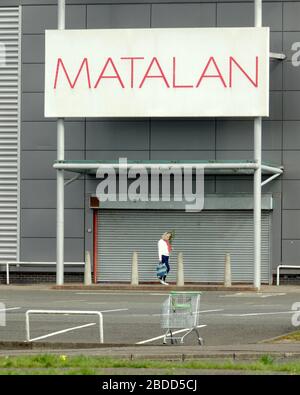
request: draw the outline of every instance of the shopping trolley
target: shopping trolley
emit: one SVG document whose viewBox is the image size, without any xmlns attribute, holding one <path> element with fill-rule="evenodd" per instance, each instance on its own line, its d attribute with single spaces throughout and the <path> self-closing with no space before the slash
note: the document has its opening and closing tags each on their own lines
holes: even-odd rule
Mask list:
<svg viewBox="0 0 300 395">
<path fill-rule="evenodd" d="M 170 293 L 169 297 L 163 302 L 161 318 L 161 327 L 167 330 L 163 339 L 163 343 L 166 344 L 169 339 L 173 345 L 178 339 L 182 345 L 184 342 L 184 338 L 192 332 L 196 333 L 199 345 L 203 345 L 204 341 L 200 336 L 198 330 L 199 320 L 200 298 L 201 293 L 197 292 L 177 292 L 175 291 Z M 182 337 L 174 337 L 173 329 L 177 329 L 175 328 L 187 329 L 187 331 Z"/>
</svg>

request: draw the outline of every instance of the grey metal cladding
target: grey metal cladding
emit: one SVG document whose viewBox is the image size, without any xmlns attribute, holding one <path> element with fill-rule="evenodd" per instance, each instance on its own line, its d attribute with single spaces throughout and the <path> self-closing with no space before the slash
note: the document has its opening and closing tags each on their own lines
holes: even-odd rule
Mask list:
<svg viewBox="0 0 300 395">
<path fill-rule="evenodd" d="M 290 62 L 284 62 L 283 69 L 283 89 L 286 90 L 296 90 L 300 91 L 300 67 L 296 67 Z M 299 35 L 299 41 L 300 39 L 300 33 Z M 300 50 L 300 46 L 299 44 L 299 48 Z"/>
<path fill-rule="evenodd" d="M 245 26 L 253 26 L 254 20 L 254 4 L 251 2 L 238 4 L 233 2 L 221 2 L 218 6 L 218 26 L 220 27 L 224 26 L 225 27 L 238 26 L 236 27 Z M 280 3 L 269 3 L 263 2 L 263 14 L 262 26 L 270 26 L 271 31 L 282 31 L 282 7 Z"/>
<path fill-rule="evenodd" d="M 191 3 L 189 4 L 153 4 L 152 9 L 152 22 L 151 27 L 157 28 L 160 27 L 214 27 L 216 24 L 216 3 L 208 4 L 210 3 L 200 4 L 202 3 L 196 4 Z"/>
<path fill-rule="evenodd" d="M 21 208 L 56 208 L 56 180 L 22 180 Z M 73 182 L 65 187 L 65 208 L 84 208 L 84 179 L 80 180 L 77 180 Z"/>
<path fill-rule="evenodd" d="M 22 246 L 20 259 L 23 261 L 44 262 L 56 262 L 56 238 L 39 238 L 27 237 L 21 239 L 21 246 Z M 84 258 L 84 238 L 65 238 L 65 262 L 82 262 Z M 51 266 L 48 270 L 53 272 L 55 270 L 55 266 Z M 36 272 L 36 266 L 35 269 Z"/>
<path fill-rule="evenodd" d="M 22 85 L 22 91 L 23 93 L 28 92 L 43 92 L 44 90 L 44 64 L 38 64 L 40 63 L 35 64 L 31 63 L 26 63 L 22 65 L 22 75 L 21 79 Z"/>
<path fill-rule="evenodd" d="M 22 123 L 22 127 L 21 146 L 23 150 L 49 150 L 56 151 L 57 149 L 56 138 L 57 140 L 56 121 L 28 121 Z M 65 146 L 66 150 L 83 150 L 85 142 L 85 121 L 65 121 Z"/>
<path fill-rule="evenodd" d="M 149 121 L 137 121 L 133 120 L 123 121 L 100 121 L 87 121 L 86 126 L 86 146 L 87 150 L 127 150 L 139 149 L 145 150 L 149 150 Z"/>
<path fill-rule="evenodd" d="M 284 92 L 283 93 L 283 119 L 286 120 L 300 120 L 300 111 L 299 107 L 300 97 L 300 91 L 286 91 Z"/>
<path fill-rule="evenodd" d="M 289 61 L 291 60 L 293 55 L 295 52 L 296 51 L 292 49 L 293 42 L 294 43 L 300 42 L 300 33 L 298 32 L 283 32 L 283 52 L 287 57 L 287 61 Z"/>
<path fill-rule="evenodd" d="M 262 15 L 262 25 L 265 26 L 270 26 L 270 30 L 273 31 L 282 31 L 282 4 L 278 2 L 278 3 L 271 2 L 269 3 L 263 1 Z"/>
<path fill-rule="evenodd" d="M 22 237 L 32 237 L 36 238 L 51 237 L 56 237 L 56 209 L 36 209 L 23 209 L 21 216 L 21 227 Z M 65 209 L 65 237 L 69 237 L 80 238 L 84 237 L 84 209 Z"/>
<path fill-rule="evenodd" d="M 178 159 L 201 160 L 220 159 L 233 160 L 253 158 L 253 125 L 251 120 L 234 119 L 168 120 L 145 120 L 124 121 L 98 120 L 92 121 L 76 120 L 66 124 L 66 157 L 74 159 L 93 159 L 116 160 L 120 157 L 131 159 L 174 160 Z M 263 26 L 271 26 L 271 52 L 284 52 L 289 57 L 287 62 L 270 61 L 270 116 L 263 119 L 263 160 L 279 164 L 283 161 L 285 171 L 281 179 L 266 185 L 263 190 L 280 194 L 282 185 L 283 208 L 288 209 L 298 209 L 298 181 L 300 177 L 300 113 L 299 109 L 300 95 L 299 77 L 300 68 L 292 67 L 290 62 L 293 52 L 290 48 L 294 42 L 300 42 L 300 24 L 299 13 L 300 1 L 263 0 Z M 44 28 L 56 28 L 57 0 L 0 0 L 0 5 L 23 4 L 22 71 L 22 129 L 21 141 L 22 149 L 21 174 L 26 180 L 21 184 L 22 202 L 26 207 L 41 207 L 37 196 L 33 195 L 39 183 L 45 182 L 45 191 L 40 195 L 49 208 L 54 208 L 55 198 L 51 185 L 55 185 L 55 171 L 51 168 L 56 156 L 56 122 L 43 118 L 44 65 Z M 66 28 L 118 28 L 169 27 L 253 26 L 254 17 L 253 2 L 248 0 L 221 0 L 215 1 L 193 0 L 134 0 L 123 2 L 117 0 L 67 0 Z M 219 177 L 206 178 L 206 191 L 217 192 L 235 190 L 238 181 Z M 289 263 L 296 259 L 299 248 L 283 239 L 282 263 Z M 281 228 L 277 218 L 272 231 L 277 242 L 272 248 L 277 263 Z M 250 177 L 240 180 L 239 190 L 251 191 Z M 78 206 L 80 202 L 77 195 L 73 202 L 66 189 L 66 207 Z M 71 244 L 66 243 L 66 254 L 72 254 Z M 74 173 L 65 172 L 66 178 L 74 177 Z M 78 188 L 76 183 L 66 188 Z M 49 244 L 45 244 L 45 249 L 52 248 Z M 281 216 L 276 208 L 274 214 Z M 80 188 L 80 200 L 83 193 Z M 95 192 L 91 186 L 90 193 Z"/>
<path fill-rule="evenodd" d="M 215 150 L 215 120 L 208 121 L 194 120 L 179 121 L 169 120 L 153 120 L 151 123 L 151 150 L 160 150 L 164 147 L 169 150 L 181 150 L 186 149 L 211 150 Z M 190 138 L 186 138 L 187 134 Z"/>
<path fill-rule="evenodd" d="M 287 151 L 283 151 L 283 165 L 285 169 L 283 176 L 284 179 L 300 179 L 300 151 L 298 150 L 289 150 Z"/>
<path fill-rule="evenodd" d="M 283 185 L 283 209 L 299 209 L 300 211 L 300 180 L 284 180 L 282 181 Z"/>
<path fill-rule="evenodd" d="M 299 265 L 300 247 L 300 240 L 283 240 L 282 243 L 282 260 L 285 264 L 294 265 Z"/>
<path fill-rule="evenodd" d="M 56 172 L 53 168 L 53 165 L 56 159 L 56 151 L 44 151 L 40 150 L 24 151 L 23 149 L 22 154 L 21 179 L 56 179 Z M 84 160 L 84 151 L 65 151 L 65 156 L 67 160 Z M 65 171 L 65 178 L 70 178 L 74 177 L 74 173 L 69 172 Z"/>
<path fill-rule="evenodd" d="M 217 27 L 234 27 L 249 26 L 253 26 L 254 20 L 254 7 L 252 3 L 217 3 Z"/>
<path fill-rule="evenodd" d="M 147 150 L 102 150 L 104 151 L 98 150 L 87 150 L 86 153 L 86 159 L 89 160 L 110 160 L 115 161 L 120 159 L 118 158 L 126 158 L 129 160 L 148 160 L 149 158 L 149 151 Z"/>
<path fill-rule="evenodd" d="M 44 34 L 45 29 L 56 29 L 57 25 L 57 3 L 52 5 L 28 5 L 25 7 L 23 7 L 22 26 L 23 24 L 23 34 Z M 79 28 L 77 29 L 83 28 L 84 30 L 86 23 L 86 9 L 85 5 L 66 5 L 66 29 Z"/>
<path fill-rule="evenodd" d="M 29 34 L 27 35 L 23 35 L 22 38 L 22 63 L 44 63 L 45 59 L 45 40 L 44 35 L 39 35 Z"/>
<path fill-rule="evenodd" d="M 296 121 L 283 121 L 283 148 L 286 150 L 300 150 L 300 120 Z"/>
<path fill-rule="evenodd" d="M 300 11 L 300 2 L 298 1 L 296 2 L 287 2 L 283 4 L 283 29 L 286 31 L 300 31 L 300 17 L 299 19 Z"/>
<path fill-rule="evenodd" d="M 282 77 L 283 64 L 277 60 L 270 60 L 270 90 L 282 90 L 283 86 L 283 75 Z"/>
<path fill-rule="evenodd" d="M 282 234 L 282 238 L 285 239 L 300 239 L 300 229 L 299 225 L 300 221 L 300 210 L 283 210 L 282 213 L 282 228 L 283 226 Z"/>
<path fill-rule="evenodd" d="M 169 150 L 165 149 L 165 150 L 161 149 L 163 150 L 152 150 L 151 153 L 151 159 L 154 160 L 215 160 L 215 151 L 213 150 L 208 150 L 204 151 L 200 150 L 192 150 L 188 151 L 184 150 Z"/>
<path fill-rule="evenodd" d="M 22 121 L 44 121 L 49 120 L 44 117 L 44 94 L 42 93 L 35 93 L 31 92 L 33 93 L 22 93 L 22 100 L 21 105 L 22 103 L 21 113 Z"/>
<path fill-rule="evenodd" d="M 270 37 L 270 51 L 273 52 L 277 52 L 282 53 L 283 49 L 283 40 L 282 33 L 280 32 L 272 32 L 271 30 Z"/>
<path fill-rule="evenodd" d="M 276 91 L 271 91 L 269 97 L 270 97 L 269 106 L 269 117 L 265 117 L 262 119 L 267 120 L 281 120 L 282 118 L 282 92 Z"/>
<path fill-rule="evenodd" d="M 100 4 L 102 5 L 88 5 L 87 10 L 87 28 L 137 28 L 150 27 L 150 4 L 128 4 L 106 5 Z"/>
<path fill-rule="evenodd" d="M 263 120 L 262 142 L 262 149 L 265 150 L 281 150 L 282 148 L 282 120 L 270 121 L 265 120 L 264 122 Z"/>
</svg>

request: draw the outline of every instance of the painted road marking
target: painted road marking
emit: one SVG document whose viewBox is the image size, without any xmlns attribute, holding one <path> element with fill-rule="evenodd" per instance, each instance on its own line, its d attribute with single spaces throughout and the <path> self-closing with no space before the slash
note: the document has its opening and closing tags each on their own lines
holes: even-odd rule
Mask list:
<svg viewBox="0 0 300 395">
<path fill-rule="evenodd" d="M 112 312 L 124 311 L 128 311 L 130 309 L 126 308 L 124 309 L 120 309 L 106 310 L 102 310 L 100 311 L 101 313 Z"/>
<path fill-rule="evenodd" d="M 247 293 L 239 292 L 239 293 L 223 295 L 219 295 L 220 298 L 231 297 L 258 297 L 265 298 L 277 296 L 283 296 L 287 294 L 285 293 L 273 293 L 269 294 L 261 293 Z"/>
<path fill-rule="evenodd" d="M 158 336 L 154 338 L 149 339 L 135 343 L 138 345 L 147 343 L 164 338 L 165 337 L 165 333 L 164 335 Z M 176 331 L 172 332 L 173 335 L 188 331 L 192 330 L 190 329 L 192 328 L 186 328 Z M 195 328 L 200 328 L 208 326 L 206 325 L 200 325 Z"/>
<path fill-rule="evenodd" d="M 127 311 L 130 309 L 126 308 L 124 309 L 120 309 L 104 310 L 99 310 L 100 313 L 112 312 Z M 62 315 L 68 316 L 72 314 L 67 313 L 65 314 Z"/>
<path fill-rule="evenodd" d="M 109 292 L 100 291 L 96 292 L 78 292 L 75 294 L 80 295 L 120 295 L 124 295 L 128 296 L 133 295 L 141 295 L 162 296 L 167 296 L 169 295 L 167 292 L 158 294 L 158 293 L 140 292 L 127 292 L 129 293 L 123 292 Z"/>
<path fill-rule="evenodd" d="M 198 313 L 200 314 L 214 312 L 224 311 L 224 309 L 217 309 L 213 310 L 205 310 L 194 312 L 192 313 L 194 314 Z M 168 313 L 164 314 L 152 314 L 152 316 L 157 316 L 168 315 Z M 181 313 L 184 314 L 186 313 Z"/>
<path fill-rule="evenodd" d="M 0 309 L 0 312 L 4 312 L 8 311 L 21 309 L 21 307 L 13 307 L 15 308 L 10 308 Z"/>
<path fill-rule="evenodd" d="M 75 302 L 73 303 L 78 302 L 86 302 L 86 300 L 72 300 L 68 299 L 70 300 L 59 300 L 57 301 L 55 300 L 51 302 L 56 303 L 60 303 L 73 302 L 71 303 Z"/>
<path fill-rule="evenodd" d="M 34 341 L 43 339 L 57 335 L 63 333 L 69 332 L 74 330 L 79 329 L 96 325 L 96 323 L 89 323 L 91 324 L 87 324 L 70 328 L 62 330 L 55 332 L 53 332 L 49 334 L 42 336 L 29 340 L 29 342 L 33 342 Z"/>
<path fill-rule="evenodd" d="M 286 311 L 284 312 L 268 312 L 252 313 L 236 314 L 232 314 L 226 313 L 228 314 L 221 314 L 224 316 L 233 316 L 237 317 L 252 316 L 270 315 L 284 314 L 288 314 L 296 312 L 294 311 Z"/>
</svg>

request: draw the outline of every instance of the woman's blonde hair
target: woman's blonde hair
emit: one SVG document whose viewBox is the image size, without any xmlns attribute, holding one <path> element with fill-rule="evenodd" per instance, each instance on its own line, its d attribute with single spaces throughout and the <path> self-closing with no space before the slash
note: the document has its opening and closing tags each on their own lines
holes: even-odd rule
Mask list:
<svg viewBox="0 0 300 395">
<path fill-rule="evenodd" d="M 165 240 L 168 234 L 169 235 L 172 237 L 172 233 L 170 232 L 164 232 L 161 237 L 164 241 Z"/>
</svg>

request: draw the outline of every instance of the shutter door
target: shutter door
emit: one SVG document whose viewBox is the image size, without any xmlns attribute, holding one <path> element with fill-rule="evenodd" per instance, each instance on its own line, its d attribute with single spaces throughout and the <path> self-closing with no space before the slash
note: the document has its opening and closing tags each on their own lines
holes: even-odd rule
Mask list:
<svg viewBox="0 0 300 395">
<path fill-rule="evenodd" d="M 19 133 L 19 88 L 20 84 L 19 77 L 20 47 L 20 14 L 19 7 L 0 7 L 0 85 L 0 261 L 11 260 L 18 260 L 18 254 L 18 177 Z"/>
<path fill-rule="evenodd" d="M 162 233 L 168 230 L 175 230 L 175 238 L 173 242 L 173 252 L 170 260 L 171 272 L 167 278 L 171 281 L 176 281 L 176 256 L 178 252 L 183 252 L 185 282 L 224 282 L 224 261 L 226 252 L 231 254 L 232 276 L 232 282 L 253 283 L 253 211 L 203 211 L 199 213 L 188 213 L 183 211 L 169 210 L 98 210 L 98 270 L 97 275 L 98 281 L 130 281 L 132 252 L 138 251 L 139 282 L 156 281 L 155 267 L 158 261 L 157 243 Z M 262 212 L 262 282 L 269 283 L 270 275 L 270 258 L 271 218 L 269 212 Z"/>
</svg>

